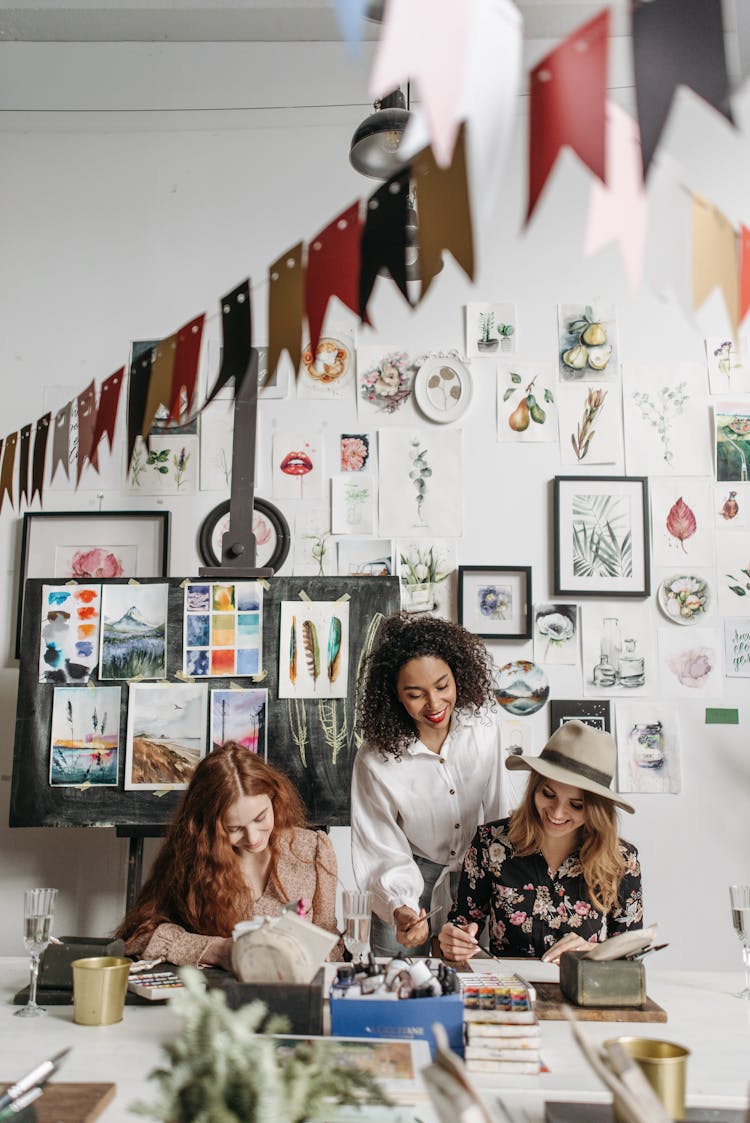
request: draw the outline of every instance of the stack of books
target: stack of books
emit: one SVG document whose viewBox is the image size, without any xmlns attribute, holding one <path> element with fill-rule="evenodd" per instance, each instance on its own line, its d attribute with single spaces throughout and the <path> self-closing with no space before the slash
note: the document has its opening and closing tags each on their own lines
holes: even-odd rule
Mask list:
<svg viewBox="0 0 750 1123">
<path fill-rule="evenodd" d="M 467 1070 L 478 1073 L 537 1074 L 541 1071 L 540 1042 L 540 1028 L 533 1009 L 534 993 L 525 982 L 514 976 L 467 973 L 459 975 L 464 1003 L 465 1061 Z"/>
</svg>

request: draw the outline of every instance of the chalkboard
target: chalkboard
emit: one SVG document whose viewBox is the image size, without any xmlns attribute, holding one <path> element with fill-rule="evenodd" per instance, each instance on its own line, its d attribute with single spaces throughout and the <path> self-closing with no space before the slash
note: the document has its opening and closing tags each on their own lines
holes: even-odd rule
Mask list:
<svg viewBox="0 0 750 1123">
<path fill-rule="evenodd" d="M 381 619 L 399 608 L 399 580 L 391 577 L 272 577 L 264 594 L 262 662 L 266 677 L 257 685 L 268 689 L 268 761 L 289 774 L 303 797 L 312 824 L 348 825 L 351 769 L 357 745 L 354 729 L 355 684 L 361 657 L 372 645 Z M 50 745 L 54 685 L 39 682 L 39 662 L 42 586 L 66 584 L 60 581 L 32 578 L 26 582 L 9 822 L 11 827 L 67 826 L 128 827 L 167 824 L 180 798 L 181 791 L 152 792 L 147 790 L 125 791 L 123 787 L 129 683 L 122 682 L 118 786 L 65 787 L 49 785 Z M 281 603 L 300 600 L 300 593 L 314 601 L 333 601 L 349 596 L 349 629 L 348 696 L 340 700 L 288 700 L 278 698 L 278 662 Z M 184 578 L 143 579 L 140 584 L 168 584 L 167 679 L 179 682 L 183 664 L 183 632 Z M 206 689 L 252 685 L 248 678 L 206 678 Z M 123 581 L 101 580 L 102 585 L 123 585 Z"/>
</svg>

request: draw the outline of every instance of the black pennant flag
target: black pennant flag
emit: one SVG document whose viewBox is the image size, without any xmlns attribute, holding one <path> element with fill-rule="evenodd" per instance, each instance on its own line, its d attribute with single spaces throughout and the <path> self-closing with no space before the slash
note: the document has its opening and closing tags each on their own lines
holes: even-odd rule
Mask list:
<svg viewBox="0 0 750 1123">
<path fill-rule="evenodd" d="M 18 487 L 19 505 L 24 500 L 28 503 L 28 483 L 30 443 L 32 427 L 30 423 L 20 430 L 20 446 Z"/>
<path fill-rule="evenodd" d="M 641 137 L 644 175 L 648 170 L 671 108 L 674 95 L 679 85 L 687 86 L 733 123 L 729 97 L 730 92 L 725 53 L 721 0 L 631 0 L 633 53 L 637 108 Z"/>
<path fill-rule="evenodd" d="M 366 218 L 361 240 L 361 258 L 359 288 L 359 315 L 363 322 L 367 316 L 367 307 L 379 270 L 385 266 L 408 303 L 411 303 L 407 288 L 406 265 L 406 227 L 408 202 L 409 175 L 408 170 L 394 176 L 379 188 L 368 200 L 366 206 Z"/>
<path fill-rule="evenodd" d="M 203 407 L 209 404 L 224 386 L 234 377 L 235 396 L 241 386 L 248 369 L 252 344 L 252 323 L 250 293 L 250 282 L 247 278 L 234 290 L 221 299 L 222 319 L 222 351 L 220 368 L 213 386 Z"/>
<path fill-rule="evenodd" d="M 128 441 L 127 464 L 129 469 L 138 436 L 143 436 L 148 445 L 148 433 L 143 433 L 145 411 L 148 398 L 151 376 L 153 352 L 151 346 L 132 358 L 130 368 L 127 409 L 127 437 Z"/>
<path fill-rule="evenodd" d="M 48 412 L 37 421 L 32 463 L 32 479 L 31 504 L 35 497 L 38 493 L 41 506 L 43 493 L 46 454 L 52 413 Z"/>
</svg>

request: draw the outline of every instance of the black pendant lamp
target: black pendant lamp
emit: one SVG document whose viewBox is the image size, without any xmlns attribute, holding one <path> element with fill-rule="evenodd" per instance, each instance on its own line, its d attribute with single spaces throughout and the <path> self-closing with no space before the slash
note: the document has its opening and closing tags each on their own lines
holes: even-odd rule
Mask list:
<svg viewBox="0 0 750 1123">
<path fill-rule="evenodd" d="M 388 179 L 402 169 L 408 162 L 401 158 L 399 150 L 410 115 L 403 92 L 398 88 L 375 104 L 375 111 L 358 126 L 352 139 L 349 156 L 352 166 L 361 174 L 381 180 Z"/>
</svg>

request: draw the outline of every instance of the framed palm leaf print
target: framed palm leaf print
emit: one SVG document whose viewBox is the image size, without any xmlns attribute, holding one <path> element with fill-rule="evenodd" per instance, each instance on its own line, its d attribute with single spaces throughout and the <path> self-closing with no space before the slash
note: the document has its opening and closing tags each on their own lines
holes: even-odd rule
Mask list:
<svg viewBox="0 0 750 1123">
<path fill-rule="evenodd" d="M 646 477 L 561 476 L 554 479 L 555 594 L 565 596 L 647 597 L 650 592 L 650 577 L 648 499 L 648 482 Z"/>
</svg>

